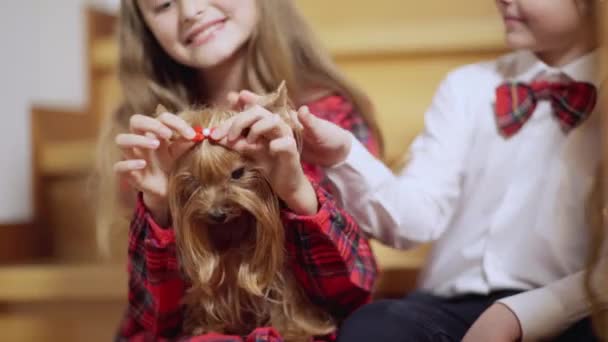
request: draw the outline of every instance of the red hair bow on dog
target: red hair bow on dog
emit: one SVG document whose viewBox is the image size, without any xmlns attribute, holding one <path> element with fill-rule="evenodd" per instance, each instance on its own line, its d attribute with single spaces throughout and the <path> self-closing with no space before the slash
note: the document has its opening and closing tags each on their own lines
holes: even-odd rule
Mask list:
<svg viewBox="0 0 608 342">
<path fill-rule="evenodd" d="M 211 139 L 212 132 L 216 129 L 212 128 L 204 128 L 200 126 L 194 126 L 193 129 L 195 130 L 196 134 L 194 138 L 191 140 L 194 142 L 201 142 L 205 140 L 206 139 Z"/>
</svg>

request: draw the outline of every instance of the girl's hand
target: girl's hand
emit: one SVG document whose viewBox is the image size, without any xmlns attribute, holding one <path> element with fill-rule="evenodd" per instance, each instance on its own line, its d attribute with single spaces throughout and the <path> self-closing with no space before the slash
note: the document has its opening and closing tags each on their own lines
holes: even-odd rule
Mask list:
<svg viewBox="0 0 608 342">
<path fill-rule="evenodd" d="M 321 119 L 310 113 L 307 107 L 303 106 L 298 111 L 296 120 L 303 128 L 303 137 L 302 160 L 325 167 L 331 167 L 345 160 L 350 152 L 352 143 L 352 136 L 348 131 L 331 122 Z M 228 102 L 237 110 L 250 107 L 260 103 L 263 97 L 248 91 L 242 91 L 238 93 L 233 92 L 228 95 Z"/>
<path fill-rule="evenodd" d="M 302 215 L 311 215 L 316 213 L 318 205 L 315 191 L 302 170 L 298 148 L 292 130 L 278 114 L 272 113 L 258 105 L 252 105 L 246 110 L 226 121 L 215 130 L 212 137 L 221 144 L 238 152 L 250 155 L 264 173 L 276 194 L 295 212 Z"/>
<path fill-rule="evenodd" d="M 123 153 L 123 160 L 114 164 L 114 170 L 122 177 L 127 180 L 132 187 L 142 192 L 144 202 L 157 222 L 162 225 L 168 224 L 168 210 L 167 195 L 168 173 L 175 161 L 180 156 L 194 144 L 190 141 L 195 135 L 194 130 L 182 119 L 171 113 L 164 113 L 155 118 L 138 114 L 133 115 L 130 119 L 129 128 L 130 132 L 117 135 L 115 141 Z M 175 131 L 181 138 L 171 141 Z"/>
</svg>

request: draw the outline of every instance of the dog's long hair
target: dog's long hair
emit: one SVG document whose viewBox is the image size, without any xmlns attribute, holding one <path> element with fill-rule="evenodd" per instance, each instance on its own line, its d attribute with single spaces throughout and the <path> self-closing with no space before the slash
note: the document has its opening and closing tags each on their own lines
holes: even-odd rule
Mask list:
<svg viewBox="0 0 608 342">
<path fill-rule="evenodd" d="M 245 335 L 257 327 L 268 326 L 275 327 L 286 341 L 309 341 L 312 336 L 329 334 L 336 328 L 329 315 L 312 304 L 301 291 L 287 265 L 284 228 L 281 221 L 278 200 L 262 173 L 247 157 L 206 140 L 181 156 L 169 177 L 169 203 L 176 233 L 177 252 L 184 273 L 192 284 L 183 301 L 187 308 L 185 330 L 195 334 L 211 332 Z M 234 114 L 229 111 L 208 108 L 200 110 L 185 111 L 179 115 L 190 124 L 205 127 L 215 127 Z M 285 96 L 274 97 L 272 102 L 285 105 Z M 288 109 L 279 112 L 285 120 L 289 120 Z"/>
</svg>

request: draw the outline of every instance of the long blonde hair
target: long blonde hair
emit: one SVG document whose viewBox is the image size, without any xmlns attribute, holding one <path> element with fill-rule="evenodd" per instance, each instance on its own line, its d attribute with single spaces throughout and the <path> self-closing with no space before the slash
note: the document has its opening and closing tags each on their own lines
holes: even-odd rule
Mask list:
<svg viewBox="0 0 608 342">
<path fill-rule="evenodd" d="M 587 213 L 591 230 L 590 246 L 586 271 L 585 284 L 587 295 L 592 305 L 592 316 L 594 329 L 599 338 L 603 340 L 608 340 L 608 312 L 606 294 L 600 295 L 599 291 L 606 291 L 597 287 L 608 287 L 608 261 L 604 260 L 608 257 L 606 251 L 608 247 L 608 207 L 606 202 L 607 186 L 605 182 L 605 175 L 607 170 L 606 157 L 608 153 L 608 130 L 605 122 L 608 105 L 608 94 L 605 89 L 600 88 L 599 104 L 597 114 L 602 115 L 602 152 L 601 166 L 598 170 L 594 186 L 588 202 Z M 587 0 L 586 2 L 596 28 L 597 39 L 602 47 L 605 42 L 601 42 L 600 38 L 607 39 L 600 34 L 601 3 L 597 0 Z M 606 65 L 602 65 L 602 75 L 606 76 Z"/>
<path fill-rule="evenodd" d="M 100 192 L 97 223 L 100 246 L 107 247 L 110 241 L 108 237 L 114 226 L 125 226 L 124 216 L 127 211 L 119 211 L 133 201 L 131 197 L 122 202 L 116 200 L 117 182 L 111 166 L 121 157 L 113 142 L 116 133 L 127 131 L 129 117 L 135 113 L 151 115 L 159 103 L 174 113 L 196 105 L 205 105 L 205 85 L 196 83 L 196 71 L 173 60 L 160 46 L 146 24 L 135 0 L 121 0 L 119 24 L 119 77 L 124 99 L 118 110 L 112 116 L 108 116 L 103 125 L 99 143 L 99 155 L 97 169 L 97 187 Z M 354 104 L 355 108 L 362 116 L 382 148 L 380 132 L 374 118 L 372 106 L 363 92 L 356 87 L 339 71 L 326 51 L 319 43 L 292 0 L 256 0 L 259 13 L 257 26 L 245 47 L 245 66 L 242 78 L 244 88 L 259 93 L 268 93 L 277 88 L 281 81 L 285 81 L 292 99 L 296 105 L 304 104 L 304 98 L 312 88 L 343 95 Z"/>
<path fill-rule="evenodd" d="M 608 242 L 606 234 L 607 228 L 607 214 L 605 200 L 605 192 L 602 171 L 602 167 L 597 173 L 595 185 L 591 194 L 587 210 L 587 214 L 591 229 L 590 244 L 585 280 L 585 289 L 592 305 L 592 315 L 595 331 L 602 339 L 608 339 L 608 309 L 606 308 L 605 295 L 600 295 L 597 290 L 604 291 L 606 290 L 597 288 L 604 283 L 604 287 L 608 286 L 605 282 L 608 278 L 608 262 L 600 260 L 608 257 L 604 251 Z"/>
</svg>

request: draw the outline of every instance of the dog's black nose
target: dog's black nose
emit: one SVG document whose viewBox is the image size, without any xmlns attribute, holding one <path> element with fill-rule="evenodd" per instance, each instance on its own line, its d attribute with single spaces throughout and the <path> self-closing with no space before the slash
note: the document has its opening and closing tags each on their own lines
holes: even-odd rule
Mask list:
<svg viewBox="0 0 608 342">
<path fill-rule="evenodd" d="M 215 223 L 223 223 L 226 221 L 227 217 L 228 216 L 224 213 L 220 211 L 212 211 L 208 213 L 208 216 L 211 221 Z"/>
</svg>

